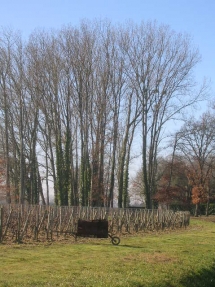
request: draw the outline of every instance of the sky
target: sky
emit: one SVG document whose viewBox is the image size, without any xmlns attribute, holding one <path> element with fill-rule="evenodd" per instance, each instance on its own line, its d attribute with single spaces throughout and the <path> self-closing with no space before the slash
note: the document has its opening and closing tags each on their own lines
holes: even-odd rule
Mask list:
<svg viewBox="0 0 215 287">
<path fill-rule="evenodd" d="M 19 30 L 26 39 L 35 29 L 41 28 L 46 30 L 53 29 L 59 29 L 68 24 L 76 26 L 84 19 L 94 20 L 95 19 L 109 19 L 113 24 L 124 23 L 128 20 L 132 20 L 137 24 L 143 21 L 152 21 L 156 20 L 159 24 L 167 24 L 175 31 L 189 34 L 193 41 L 193 45 L 199 49 L 202 59 L 200 64 L 196 67 L 195 74 L 197 81 L 200 83 L 206 78 L 211 81 L 211 96 L 215 98 L 215 59 L 214 55 L 215 51 L 215 0 L 75 0 L 0 0 L 0 27 L 5 28 L 11 28 L 16 31 Z"/>
</svg>

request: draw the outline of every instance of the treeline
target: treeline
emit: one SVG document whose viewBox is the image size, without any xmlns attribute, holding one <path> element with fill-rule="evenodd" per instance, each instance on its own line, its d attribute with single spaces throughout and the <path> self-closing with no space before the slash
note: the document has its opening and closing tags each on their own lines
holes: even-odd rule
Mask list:
<svg viewBox="0 0 215 287">
<path fill-rule="evenodd" d="M 49 194 L 53 187 L 55 205 L 112 206 L 115 199 L 118 203 L 118 207 L 126 207 L 129 203 L 128 191 L 130 162 L 134 155 L 133 144 L 135 137 L 141 140 L 142 168 L 142 176 L 147 207 L 152 208 L 152 197 L 156 190 L 157 164 L 158 149 L 161 142 L 163 129 L 168 121 L 178 116 L 187 107 L 199 100 L 204 94 L 204 88 L 194 94 L 192 72 L 199 60 L 198 50 L 194 49 L 188 36 L 176 33 L 167 26 L 149 22 L 138 25 L 131 23 L 115 26 L 107 21 L 82 21 L 78 27 L 68 26 L 58 31 L 34 31 L 25 42 L 18 33 L 3 28 L 0 35 L 0 111 L 1 153 L 2 163 L 5 167 L 1 177 L 7 196 L 7 203 L 13 202 L 36 204 L 41 200 L 43 204 L 49 204 Z"/>
<path fill-rule="evenodd" d="M 199 119 L 191 118 L 182 126 L 180 130 L 175 133 L 171 143 L 172 149 L 172 153 L 165 157 L 160 157 L 158 163 L 158 169 L 156 185 L 156 191 L 153 197 L 154 204 L 175 210 L 189 210 L 193 215 L 203 214 L 207 215 L 211 214 L 215 214 L 215 132 L 214 128 L 215 124 L 215 114 L 208 112 L 199 117 Z M 143 194 L 144 187 L 140 186 L 142 182 L 141 177 L 142 172 L 140 170 L 133 182 L 132 189 L 133 193 Z"/>
</svg>

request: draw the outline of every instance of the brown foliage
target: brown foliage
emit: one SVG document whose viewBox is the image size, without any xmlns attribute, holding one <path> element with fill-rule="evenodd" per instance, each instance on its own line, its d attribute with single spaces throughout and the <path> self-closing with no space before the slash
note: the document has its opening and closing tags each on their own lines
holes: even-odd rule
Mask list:
<svg viewBox="0 0 215 287">
<path fill-rule="evenodd" d="M 191 167 L 187 175 L 188 179 L 189 179 L 189 183 L 192 187 L 192 202 L 193 204 L 206 203 L 208 200 L 209 195 L 210 181 L 212 177 L 212 173 L 210 169 L 205 170 L 200 168 L 198 164 L 192 167 L 194 168 Z"/>
<path fill-rule="evenodd" d="M 178 204 L 185 204 L 187 201 L 187 179 L 185 171 L 186 169 L 183 161 L 179 158 L 175 158 L 174 164 L 169 160 L 165 162 L 164 171 L 162 177 L 160 178 L 158 191 L 157 192 L 153 198 L 160 203 L 171 204 L 175 203 Z"/>
<path fill-rule="evenodd" d="M 201 186 L 194 186 L 192 189 L 192 202 L 193 204 L 206 203 L 208 199 L 207 192 L 205 188 Z"/>
<path fill-rule="evenodd" d="M 179 187 L 175 186 L 169 186 L 171 187 L 166 187 L 160 188 L 154 197 L 155 200 L 161 203 L 171 204 L 175 203 L 182 204 L 186 202 L 186 194 L 185 190 Z"/>
</svg>

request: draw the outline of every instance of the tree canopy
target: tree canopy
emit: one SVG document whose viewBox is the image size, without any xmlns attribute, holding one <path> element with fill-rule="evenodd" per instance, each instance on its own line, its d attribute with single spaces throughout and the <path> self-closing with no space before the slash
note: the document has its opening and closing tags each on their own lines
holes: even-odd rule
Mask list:
<svg viewBox="0 0 215 287">
<path fill-rule="evenodd" d="M 157 165 L 158 150 L 162 140 L 162 133 L 167 122 L 204 96 L 204 87 L 198 92 L 194 92 L 193 70 L 200 59 L 198 50 L 193 47 L 190 39 L 187 35 L 174 32 L 170 27 L 153 22 L 143 22 L 138 25 L 130 23 L 123 25 L 113 25 L 107 21 L 82 21 L 78 27 L 66 26 L 58 31 L 35 31 L 25 42 L 15 31 L 2 30 L 0 37 L 0 129 L 2 134 L 1 147 L 5 164 L 5 182 L 7 189 L 7 202 L 13 201 L 22 203 L 26 201 L 35 205 L 41 200 L 43 204 L 49 204 L 50 193 L 53 188 L 55 205 L 113 206 L 116 202 L 119 208 L 129 206 L 128 192 L 130 163 L 134 153 L 133 144 L 135 137 L 141 133 L 142 174 L 143 186 L 147 207 L 152 208 L 152 198 L 157 190 Z"/>
</svg>

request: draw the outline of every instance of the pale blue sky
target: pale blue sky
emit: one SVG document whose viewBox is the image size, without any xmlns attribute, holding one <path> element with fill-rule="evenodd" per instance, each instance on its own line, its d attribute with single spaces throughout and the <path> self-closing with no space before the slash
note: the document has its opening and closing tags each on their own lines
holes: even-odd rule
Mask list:
<svg viewBox="0 0 215 287">
<path fill-rule="evenodd" d="M 211 79 L 212 83 L 212 94 L 215 99 L 215 74 L 214 76 L 215 67 L 215 0 L 75 0 L 0 0 L 0 26 L 5 27 L 10 27 L 16 30 L 20 30 L 25 37 L 29 35 L 35 28 L 43 28 L 47 29 L 54 28 L 59 28 L 67 24 L 78 25 L 80 21 L 85 18 L 90 19 L 101 19 L 106 18 L 110 20 L 114 23 L 122 23 L 130 19 L 137 23 L 147 20 L 157 20 L 158 23 L 168 24 L 173 29 L 179 32 L 186 32 L 192 36 L 193 42 L 199 49 L 202 56 L 202 60 L 195 72 L 197 80 L 200 81 L 205 77 Z"/>
</svg>

